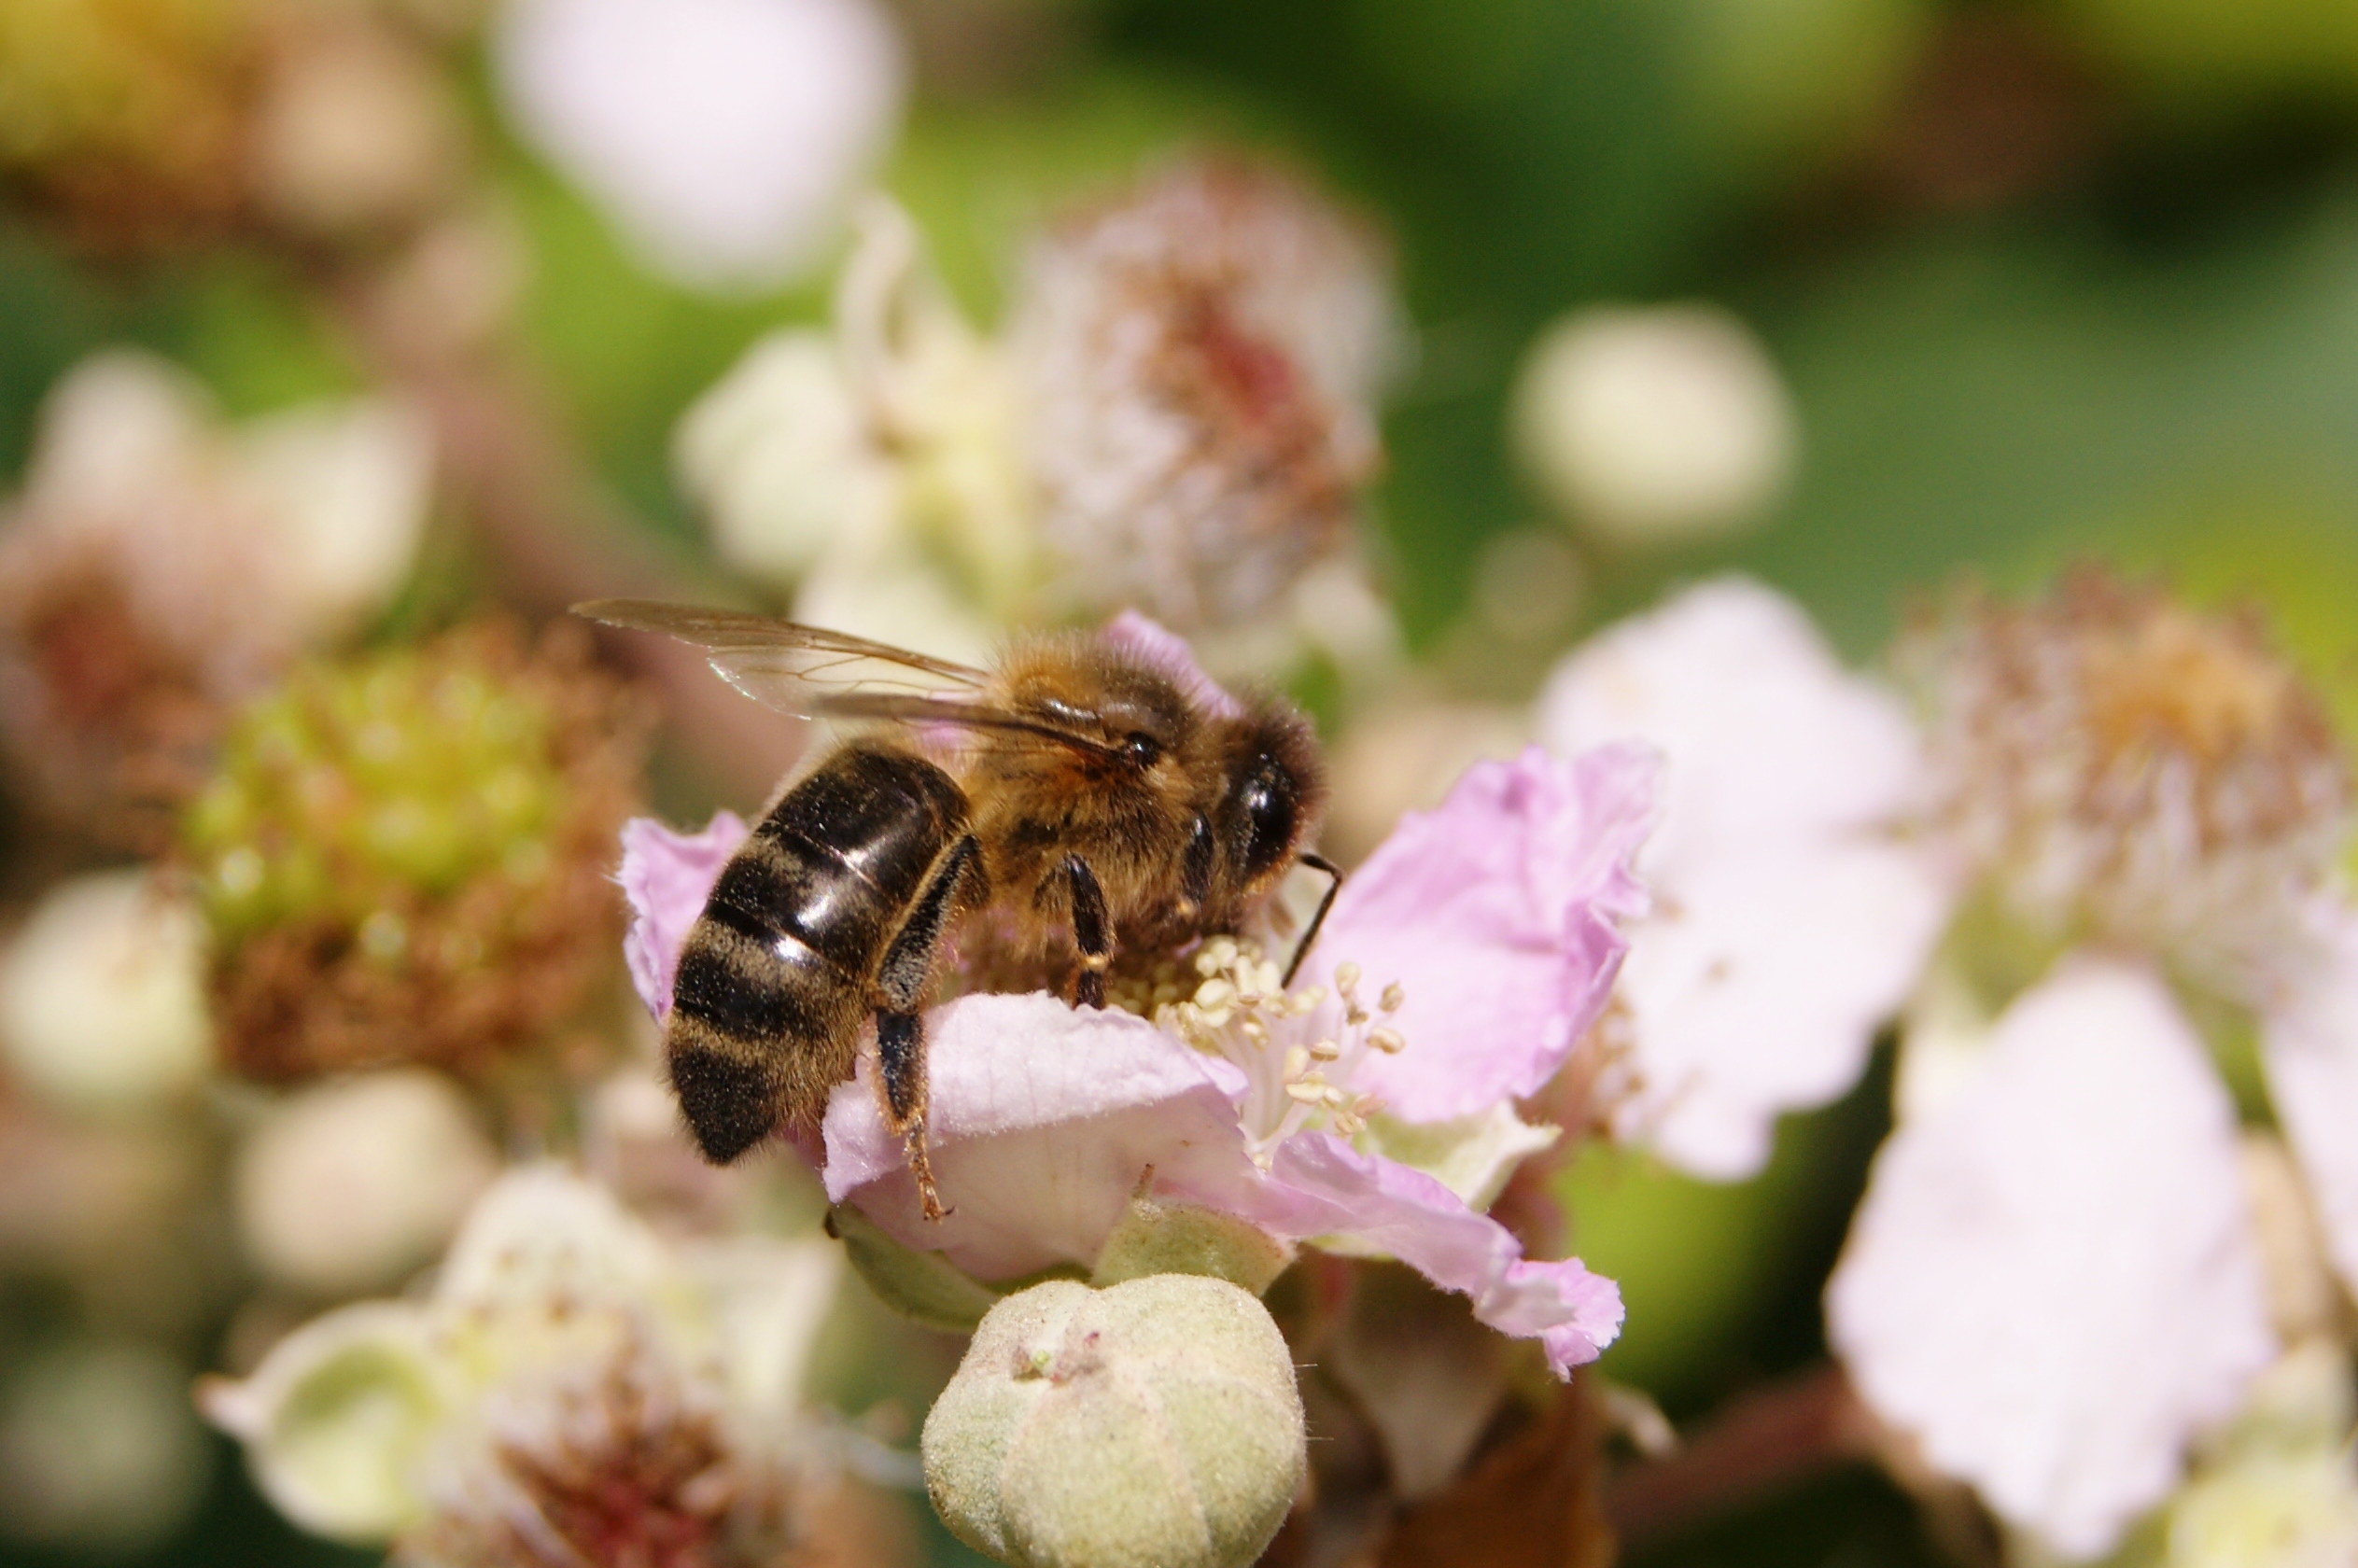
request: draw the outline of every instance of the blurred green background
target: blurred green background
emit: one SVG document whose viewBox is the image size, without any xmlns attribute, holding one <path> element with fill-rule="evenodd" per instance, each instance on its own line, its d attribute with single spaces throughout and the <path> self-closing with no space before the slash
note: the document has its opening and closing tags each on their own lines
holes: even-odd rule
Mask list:
<svg viewBox="0 0 2358 1568">
<path fill-rule="evenodd" d="M 1525 344 L 1561 312 L 1594 302 L 1719 301 L 1756 328 L 1789 382 L 1801 416 L 1800 478 L 1776 516 L 1739 539 L 1659 556 L 1594 556 L 1576 632 L 1648 601 L 1676 579 L 1736 567 L 1798 595 L 1852 658 L 1872 658 L 1909 600 L 1967 571 L 2012 586 L 2088 552 L 2168 572 L 2205 599 L 2257 597 L 2350 721 L 2358 709 L 2358 8 L 2345 0 L 908 0 L 919 87 L 888 174 L 962 299 L 986 316 L 998 305 L 1018 235 L 1046 208 L 1180 146 L 1242 143 L 1312 169 L 1391 233 L 1415 337 L 1415 357 L 1389 409 L 1371 541 L 1414 647 L 1432 648 L 1462 611 L 1483 541 L 1543 517 L 1507 457 L 1505 401 Z M 1631 1328 L 1603 1370 L 1652 1390 L 1677 1418 L 1818 1354 L 1817 1295 L 1886 1117 L 1880 1072 L 1834 1108 L 1788 1123 L 1772 1171 L 1747 1187 L 1704 1188 L 1622 1155 L 1591 1157 L 1567 1178 L 1580 1251 L 1626 1284 Z M 653 528 L 694 537 L 665 455 L 678 414 L 763 329 L 823 314 L 824 286 L 722 303 L 676 291 L 636 269 L 591 210 L 521 149 L 500 143 L 492 155 L 535 256 L 524 316 L 545 378 L 602 477 Z M 43 391 L 91 347 L 133 340 L 190 366 L 239 413 L 358 383 L 285 260 L 232 249 L 133 266 L 69 259 L 38 226 L 0 220 L 0 473 L 17 471 Z M 1860 1473 L 1641 1558 L 1642 1562 L 1860 1564 L 1931 1561 L 1896 1491 Z M 217 1497 L 190 1533 L 155 1560 L 195 1564 L 360 1561 L 296 1536 L 238 1484 L 225 1447 Z M 980 12 L 1018 42 L 985 63 L 961 53 Z"/>
</svg>

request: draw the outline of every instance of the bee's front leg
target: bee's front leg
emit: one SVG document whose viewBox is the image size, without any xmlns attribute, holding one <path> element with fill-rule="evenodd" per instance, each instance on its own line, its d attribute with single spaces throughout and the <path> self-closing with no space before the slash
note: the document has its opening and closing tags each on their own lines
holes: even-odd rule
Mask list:
<svg viewBox="0 0 2358 1568">
<path fill-rule="evenodd" d="M 1102 890 L 1094 873 L 1077 854 L 1067 854 L 1061 865 L 1069 885 L 1072 929 L 1080 959 L 1074 997 L 1075 1006 L 1101 1008 L 1104 1005 L 1104 983 L 1113 955 L 1113 935 Z"/>
</svg>

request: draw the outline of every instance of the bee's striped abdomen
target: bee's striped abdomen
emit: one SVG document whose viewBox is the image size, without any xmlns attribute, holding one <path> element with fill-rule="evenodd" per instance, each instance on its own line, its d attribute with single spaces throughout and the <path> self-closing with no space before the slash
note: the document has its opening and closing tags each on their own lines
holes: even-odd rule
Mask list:
<svg viewBox="0 0 2358 1568">
<path fill-rule="evenodd" d="M 783 1120 L 816 1124 L 833 1085 L 849 1075 L 877 960 L 938 857 L 964 833 L 967 806 L 956 784 L 937 766 L 911 753 L 862 748 L 840 751 L 780 799 L 726 865 L 681 952 L 666 1040 L 672 1079 L 693 1130 L 708 1156 L 725 1163 L 765 1137 Z"/>
</svg>

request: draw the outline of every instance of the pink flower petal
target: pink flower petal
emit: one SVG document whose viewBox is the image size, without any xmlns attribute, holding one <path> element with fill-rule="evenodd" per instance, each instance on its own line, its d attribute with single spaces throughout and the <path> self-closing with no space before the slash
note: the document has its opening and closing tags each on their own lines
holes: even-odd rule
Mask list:
<svg viewBox="0 0 2358 1568">
<path fill-rule="evenodd" d="M 849 1200 L 905 1245 L 938 1251 L 979 1279 L 1006 1279 L 1062 1262 L 1088 1266 L 1150 1167 L 1158 1186 L 1175 1183 L 1217 1202 L 1242 1190 L 1249 1167 L 1225 1069 L 1140 1017 L 1115 1010 L 1074 1009 L 1046 994 L 964 997 L 928 1014 L 929 1142 L 941 1197 L 953 1212 L 938 1223 L 923 1221 L 899 1143 L 880 1116 L 871 1053 L 863 1052 L 855 1082 L 836 1087 L 824 1121 L 826 1190 L 832 1202 Z"/>
<path fill-rule="evenodd" d="M 749 831 L 745 822 L 731 812 L 721 811 L 700 833 L 681 834 L 650 819 L 630 819 L 621 832 L 624 854 L 617 878 L 633 910 L 633 919 L 625 938 L 625 958 L 638 995 L 658 1021 L 669 1011 L 677 957 L 719 874 Z"/>
<path fill-rule="evenodd" d="M 1267 1180 L 1228 1204 L 1276 1234 L 1305 1241 L 1324 1238 L 1348 1241 L 1354 1250 L 1383 1253 L 1412 1267 L 1437 1285 L 1469 1296 L 1478 1319 L 1512 1337 L 1540 1338 L 1558 1375 L 1593 1360 L 1616 1337 L 1624 1314 L 1616 1284 L 1572 1259 L 1551 1262 L 1525 1261 L 1519 1241 L 1498 1223 L 1470 1210 L 1435 1178 L 1396 1162 L 1361 1153 L 1330 1133 L 1298 1133 L 1277 1147 Z"/>
<path fill-rule="evenodd" d="M 1630 864 L 1650 824 L 1658 760 L 1647 747 L 1621 744 L 1563 761 L 1532 747 L 1512 762 L 1484 762 L 1470 768 L 1436 811 L 1409 815 L 1344 887 L 1305 969 L 1305 980 L 1331 985 L 1335 967 L 1347 959 L 1361 968 L 1360 996 L 1372 1003 L 1393 981 L 1401 984 L 1406 1002 L 1391 1021 L 1408 1042 L 1406 1051 L 1365 1062 L 1354 1084 L 1375 1093 L 1391 1114 L 1411 1122 L 1441 1121 L 1486 1111 L 1503 1099 L 1532 1094 L 1554 1073 L 1602 1008 L 1626 948 L 1617 924 L 1643 913 L 1648 902 Z"/>
<path fill-rule="evenodd" d="M 1155 1189 L 1241 1215 L 1286 1239 L 1337 1238 L 1400 1258 L 1441 1286 L 1472 1296 L 1480 1318 L 1509 1335 L 1542 1338 L 1559 1372 L 1592 1359 L 1615 1335 L 1621 1318 L 1617 1288 L 1575 1262 L 1529 1263 L 1512 1236 L 1428 1176 L 1323 1134 L 1300 1134 L 1280 1145 L 1266 1174 L 1248 1159 L 1236 1117 L 1237 1074 L 1144 1020 L 1117 1011 L 1075 1010 L 1039 995 L 965 997 L 928 1015 L 931 1155 L 948 1217 L 924 1222 L 898 1143 L 883 1124 L 867 1057 L 855 1083 L 837 1088 L 825 1120 L 829 1198 L 852 1203 L 905 1245 L 940 1252 L 978 1279 L 1014 1279 L 1060 1263 L 1088 1267 L 1150 1168 Z"/>
<path fill-rule="evenodd" d="M 1108 642 L 1128 651 L 1176 680 L 1184 692 L 1206 712 L 1218 717 L 1236 717 L 1243 711 L 1242 706 L 1200 667 L 1186 641 L 1134 609 L 1125 609 L 1104 627 L 1100 635 Z"/>
<path fill-rule="evenodd" d="M 2099 1556 L 2179 1482 L 2186 1443 L 2236 1408 L 2252 1379 L 2273 1356 L 2257 1249 L 2241 1179 L 2235 1110 L 2202 1046 L 2160 980 L 2140 965 L 2084 959 L 2067 961 L 1999 1018 L 1985 1064 L 1949 1098 L 1900 1127 L 1883 1147 L 1826 1299 L 1829 1336 L 1863 1399 L 1888 1422 L 1916 1437 L 1929 1464 L 1971 1483 L 2000 1517 L 2071 1561 Z"/>
</svg>

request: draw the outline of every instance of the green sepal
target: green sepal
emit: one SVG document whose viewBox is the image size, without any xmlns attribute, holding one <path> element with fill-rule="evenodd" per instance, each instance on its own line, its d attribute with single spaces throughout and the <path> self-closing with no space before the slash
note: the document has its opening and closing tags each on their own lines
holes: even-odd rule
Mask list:
<svg viewBox="0 0 2358 1568">
<path fill-rule="evenodd" d="M 900 1243 L 855 1210 L 837 1205 L 829 1211 L 825 1222 L 826 1232 L 843 1242 L 851 1267 L 885 1306 L 920 1325 L 950 1333 L 972 1333 L 1001 1295 L 967 1275 L 939 1253 L 916 1251 Z"/>
<path fill-rule="evenodd" d="M 1292 1260 L 1293 1249 L 1241 1218 L 1199 1207 L 1156 1199 L 1135 1195 L 1101 1251 L 1090 1282 L 1102 1289 L 1128 1281 L 1157 1275 L 1180 1274 L 1216 1278 L 1260 1295 Z"/>
</svg>

